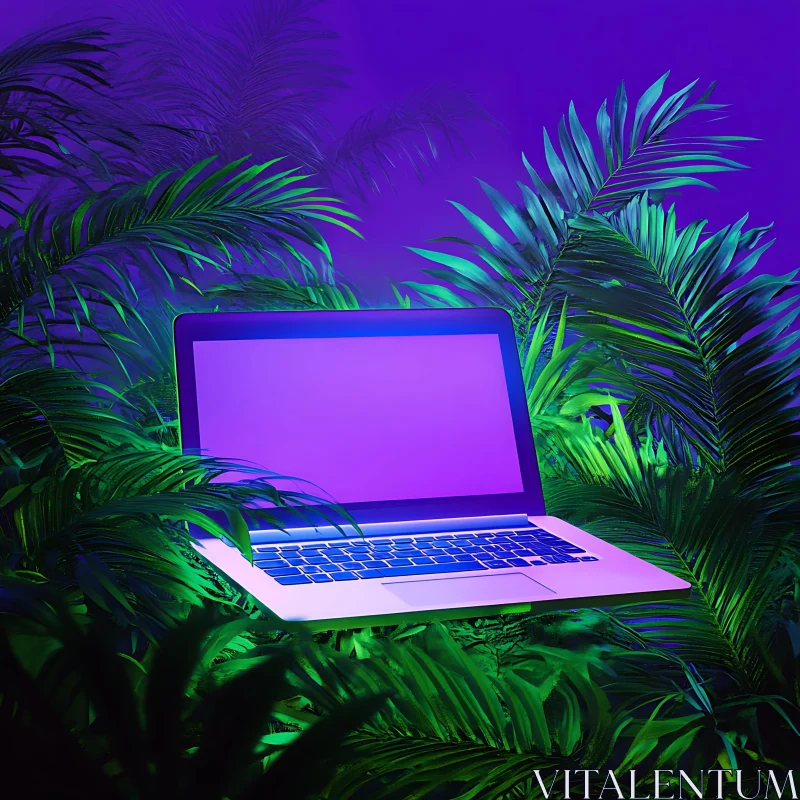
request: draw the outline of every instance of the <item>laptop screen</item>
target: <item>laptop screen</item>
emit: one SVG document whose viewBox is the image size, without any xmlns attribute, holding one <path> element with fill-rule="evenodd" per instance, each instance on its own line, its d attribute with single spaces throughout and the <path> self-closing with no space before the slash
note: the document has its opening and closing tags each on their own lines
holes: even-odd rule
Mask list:
<svg viewBox="0 0 800 800">
<path fill-rule="evenodd" d="M 523 486 L 499 338 L 495 333 L 431 335 L 207 340 L 193 342 L 195 380 L 200 447 L 204 454 L 244 462 L 311 482 L 276 481 L 278 488 L 307 492 L 342 504 L 519 493 Z M 229 474 L 225 480 L 245 477 Z"/>
</svg>

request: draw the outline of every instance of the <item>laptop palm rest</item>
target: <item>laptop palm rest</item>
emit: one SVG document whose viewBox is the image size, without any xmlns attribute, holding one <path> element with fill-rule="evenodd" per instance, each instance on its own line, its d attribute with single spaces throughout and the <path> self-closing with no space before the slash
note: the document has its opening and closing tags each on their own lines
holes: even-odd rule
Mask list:
<svg viewBox="0 0 800 800">
<path fill-rule="evenodd" d="M 399 581 L 381 585 L 412 607 L 437 607 L 444 603 L 465 603 L 491 605 L 509 602 L 527 601 L 544 596 L 554 596 L 555 592 L 522 573 L 506 573 L 500 575 L 453 577 L 434 579 Z"/>
</svg>

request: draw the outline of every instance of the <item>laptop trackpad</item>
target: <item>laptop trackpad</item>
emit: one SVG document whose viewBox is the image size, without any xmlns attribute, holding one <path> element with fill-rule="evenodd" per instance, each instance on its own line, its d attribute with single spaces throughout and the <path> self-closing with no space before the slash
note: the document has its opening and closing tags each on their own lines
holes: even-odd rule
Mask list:
<svg viewBox="0 0 800 800">
<path fill-rule="evenodd" d="M 544 596 L 552 596 L 556 593 L 522 573 L 507 573 L 485 576 L 453 577 L 419 580 L 400 581 L 381 584 L 388 590 L 413 607 L 438 607 L 444 603 L 484 605 L 494 605 L 510 602 L 518 602 L 540 598 Z"/>
</svg>

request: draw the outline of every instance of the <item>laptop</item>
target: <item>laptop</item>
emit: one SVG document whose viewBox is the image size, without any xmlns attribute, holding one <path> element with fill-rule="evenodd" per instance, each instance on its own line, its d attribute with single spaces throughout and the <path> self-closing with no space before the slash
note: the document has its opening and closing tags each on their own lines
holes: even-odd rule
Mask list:
<svg viewBox="0 0 800 800">
<path fill-rule="evenodd" d="M 182 449 L 188 453 L 201 453 L 259 467 L 289 478 L 275 479 L 278 489 L 312 494 L 343 507 L 357 525 L 334 525 L 324 504 L 308 505 L 300 516 L 294 509 L 275 508 L 276 528 L 251 530 L 252 563 L 226 540 L 197 532 L 194 548 L 230 581 L 245 591 L 275 620 L 320 630 L 666 600 L 690 595 L 688 583 L 546 512 L 512 318 L 505 310 L 489 308 L 424 309 L 206 313 L 183 314 L 176 318 L 174 331 Z M 225 480 L 247 477 L 236 472 Z"/>
</svg>

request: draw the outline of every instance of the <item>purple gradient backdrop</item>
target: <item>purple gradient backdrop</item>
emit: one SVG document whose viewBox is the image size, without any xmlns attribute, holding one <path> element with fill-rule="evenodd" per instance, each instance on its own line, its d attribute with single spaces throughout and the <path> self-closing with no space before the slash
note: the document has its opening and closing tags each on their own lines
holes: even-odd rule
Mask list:
<svg viewBox="0 0 800 800">
<path fill-rule="evenodd" d="M 350 92 L 341 94 L 329 112 L 335 126 L 344 128 L 354 117 L 388 100 L 442 81 L 454 81 L 472 92 L 506 130 L 477 126 L 467 136 L 474 157 L 444 158 L 422 187 L 410 173 L 397 179 L 397 191 L 354 206 L 363 218 L 364 243 L 346 233 L 328 230 L 338 268 L 365 290 L 386 292 L 386 280 L 417 279 L 426 262 L 403 248 L 441 235 L 469 235 L 469 227 L 446 201 L 455 199 L 495 220 L 474 178 L 480 177 L 516 201 L 516 180 L 526 178 L 519 156 L 524 150 L 536 168 L 543 167 L 541 126 L 552 131 L 572 98 L 586 126 L 592 125 L 597 108 L 623 77 L 634 97 L 662 73 L 671 68 L 670 92 L 698 77 L 703 87 L 715 78 L 720 83 L 714 98 L 731 104 L 730 118 L 714 125 L 716 132 L 756 136 L 764 141 L 750 144 L 741 159 L 753 169 L 712 177 L 720 192 L 689 188 L 678 201 L 679 223 L 708 217 L 712 231 L 750 211 L 751 224 L 775 223 L 776 244 L 762 260 L 761 271 L 786 272 L 798 266 L 794 240 L 800 167 L 796 149 L 800 3 L 784 0 L 762 3 L 727 0 L 675 0 L 661 4 L 632 1 L 559 3 L 539 0 L 494 0 L 490 3 L 459 0 L 325 0 L 317 12 L 340 36 L 341 61 L 352 69 Z M 74 4 L 53 0 L 25 4 L 9 0 L 4 4 L 2 44 L 33 29 L 55 14 L 74 17 Z M 182 5 L 192 17 L 213 27 L 231 6 L 229 0 L 191 0 Z"/>
<path fill-rule="evenodd" d="M 493 334 L 435 336 L 201 341 L 194 343 L 196 385 L 201 448 L 209 455 L 245 461 L 285 475 L 298 476 L 317 485 L 339 503 L 350 503 L 522 492 L 523 488 L 498 336 Z M 276 482 L 277 487 L 318 494 L 318 490 L 305 484 Z M 309 375 L 313 375 L 313 392 L 306 390 Z"/>
</svg>

